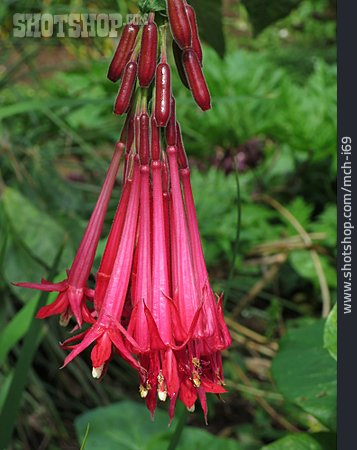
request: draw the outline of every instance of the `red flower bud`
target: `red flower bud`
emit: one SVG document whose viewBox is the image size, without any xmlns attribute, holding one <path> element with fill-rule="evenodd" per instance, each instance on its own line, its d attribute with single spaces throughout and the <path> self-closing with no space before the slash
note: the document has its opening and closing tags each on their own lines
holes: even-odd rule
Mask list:
<svg viewBox="0 0 357 450">
<path fill-rule="evenodd" d="M 144 26 L 142 35 L 140 56 L 139 58 L 138 75 L 139 83 L 141 87 L 149 87 L 154 77 L 157 60 L 157 47 L 158 39 L 157 28 L 156 24 L 153 22 Z"/>
<path fill-rule="evenodd" d="M 202 67 L 203 55 L 203 54 L 199 36 L 197 24 L 196 15 L 194 10 L 190 5 L 186 4 L 185 9 L 186 7 L 186 12 L 190 23 L 192 34 L 192 47 L 196 54 L 200 62 L 200 63 Z"/>
<path fill-rule="evenodd" d="M 139 149 L 140 161 L 141 165 L 148 165 L 149 159 L 149 117 L 147 113 L 142 113 L 140 117 L 140 144 Z"/>
<path fill-rule="evenodd" d="M 211 106 L 210 94 L 204 77 L 200 63 L 196 54 L 193 49 L 185 49 L 183 52 L 183 64 L 190 88 L 193 96 L 196 102 L 200 108 L 204 111 L 209 110 Z"/>
<path fill-rule="evenodd" d="M 120 115 L 126 112 L 129 107 L 131 98 L 135 85 L 136 78 L 137 72 L 137 63 L 132 61 L 126 65 L 122 79 L 121 85 L 119 90 L 114 109 L 114 114 Z"/>
<path fill-rule="evenodd" d="M 157 126 L 156 121 L 154 117 L 152 117 L 151 120 L 151 154 L 152 160 L 156 161 L 160 160 L 160 130 Z"/>
<path fill-rule="evenodd" d="M 125 26 L 115 53 L 109 68 L 108 74 L 107 76 L 109 80 L 115 82 L 121 78 L 123 72 L 125 67 L 128 62 L 134 47 L 136 39 L 139 29 L 138 25 L 129 24 Z"/>
<path fill-rule="evenodd" d="M 176 118 L 176 105 L 174 97 L 171 97 L 171 114 L 166 129 L 166 141 L 168 146 L 175 146 L 177 142 Z"/>
<path fill-rule="evenodd" d="M 185 72 L 182 61 L 182 51 L 175 41 L 173 39 L 172 44 L 172 48 L 175 61 L 176 65 L 177 71 L 181 80 L 181 81 L 186 88 L 190 89 L 189 86 Z"/>
<path fill-rule="evenodd" d="M 156 89 L 155 112 L 155 118 L 157 126 L 162 127 L 166 127 L 170 116 L 171 88 L 171 79 L 170 68 L 167 63 L 161 63 L 157 66 L 156 73 Z"/>
<path fill-rule="evenodd" d="M 192 34 L 189 20 L 186 12 L 184 0 L 167 0 L 168 12 L 169 20 L 172 34 L 179 47 L 183 49 L 192 46 Z"/>
</svg>

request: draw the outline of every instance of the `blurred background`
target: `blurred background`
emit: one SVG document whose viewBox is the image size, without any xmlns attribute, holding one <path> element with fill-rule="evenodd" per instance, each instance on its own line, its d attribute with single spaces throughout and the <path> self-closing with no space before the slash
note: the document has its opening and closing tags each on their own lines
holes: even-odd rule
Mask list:
<svg viewBox="0 0 357 450">
<path fill-rule="evenodd" d="M 175 72 L 174 87 L 184 139 L 192 168 L 193 186 L 206 258 L 214 290 L 225 293 L 226 315 L 234 343 L 223 359 L 228 392 L 222 401 L 209 397 L 209 427 L 205 427 L 200 408 L 189 416 L 177 448 L 257 450 L 262 448 L 327 450 L 335 448 L 336 380 L 336 284 L 335 265 L 336 217 L 335 194 L 336 158 L 336 0 L 194 0 L 204 46 L 204 68 L 213 99 L 213 110 L 201 114 Z M 177 428 L 178 418 L 168 430 L 165 404 L 153 423 L 139 398 L 135 374 L 115 357 L 102 383 L 92 380 L 88 351 L 62 371 L 58 370 L 66 354 L 57 345 L 67 334 L 53 318 L 43 323 L 32 319 L 42 299 L 36 292 L 14 288 L 12 281 L 38 281 L 43 277 L 61 278 L 71 262 L 93 207 L 123 121 L 111 113 L 118 86 L 106 80 L 107 69 L 118 39 L 108 38 L 13 38 L 12 23 L 14 13 L 136 13 L 138 2 L 121 0 L 42 0 L 2 0 L 0 7 L 1 28 L 0 73 L 0 437 L 5 449 L 78 449 L 88 433 L 85 449 L 166 449 Z M 106 219 L 105 232 L 109 230 L 120 193 L 120 177 Z M 105 242 L 104 233 L 95 263 L 97 268 Z M 12 439 L 3 436 L 14 427 Z M 60 248 L 65 248 L 57 262 Z"/>
</svg>

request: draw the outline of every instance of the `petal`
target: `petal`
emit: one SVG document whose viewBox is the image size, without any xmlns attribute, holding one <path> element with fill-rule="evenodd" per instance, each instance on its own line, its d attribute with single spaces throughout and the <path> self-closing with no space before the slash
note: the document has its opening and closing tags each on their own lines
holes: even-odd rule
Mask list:
<svg viewBox="0 0 357 450">
<path fill-rule="evenodd" d="M 153 351 L 165 350 L 167 348 L 166 347 L 161 338 L 155 321 L 150 311 L 144 303 L 144 310 L 147 322 L 148 328 L 149 337 L 150 345 L 150 350 Z"/>
<path fill-rule="evenodd" d="M 193 407 L 197 399 L 197 391 L 190 380 L 186 377 L 181 383 L 180 387 L 179 396 L 180 400 L 184 403 L 187 408 L 189 409 Z"/>
<path fill-rule="evenodd" d="M 92 364 L 94 368 L 98 368 L 102 366 L 110 359 L 112 352 L 112 343 L 107 333 L 103 333 L 103 335 L 98 338 L 92 350 L 91 355 Z"/>
<path fill-rule="evenodd" d="M 38 290 L 48 292 L 52 292 L 56 291 L 59 292 L 63 292 L 67 287 L 67 282 L 65 281 L 58 283 L 51 283 L 44 280 L 43 279 L 41 283 L 23 282 L 13 283 L 14 286 L 20 287 Z"/>
<path fill-rule="evenodd" d="M 137 360 L 135 359 L 134 358 L 126 347 L 124 343 L 123 339 L 121 335 L 118 331 L 114 330 L 110 330 L 109 332 L 109 336 L 116 349 L 122 358 L 128 362 L 134 369 L 140 370 L 142 368 L 141 367 Z"/>
<path fill-rule="evenodd" d="M 171 349 L 167 349 L 164 355 L 163 368 L 163 375 L 165 379 L 167 387 L 168 394 L 170 398 L 176 397 L 179 391 L 180 383 L 176 358 L 173 351 Z"/>
<path fill-rule="evenodd" d="M 93 342 L 97 339 L 103 334 L 103 330 L 98 329 L 98 327 L 94 326 L 86 333 L 86 334 L 82 342 L 75 347 L 71 352 L 65 359 L 63 366 L 60 368 L 64 368 L 66 366 L 77 356 L 84 350 Z"/>
<path fill-rule="evenodd" d="M 203 412 L 204 412 L 205 422 L 206 425 L 208 425 L 207 418 L 208 409 L 207 404 L 207 402 L 205 390 L 202 386 L 198 388 L 198 394 Z"/>
<path fill-rule="evenodd" d="M 70 285 L 67 291 L 67 292 L 69 303 L 71 307 L 73 314 L 74 315 L 79 326 L 80 328 L 82 324 L 83 323 L 82 310 L 82 306 L 85 299 L 84 298 L 84 292 L 83 288 L 78 288 L 71 286 Z"/>
<path fill-rule="evenodd" d="M 58 315 L 66 312 L 69 306 L 69 300 L 68 302 L 67 292 L 61 292 L 53 303 L 52 304 L 43 306 L 38 312 L 37 311 L 36 318 L 43 319 L 50 316 L 54 315 Z"/>
</svg>

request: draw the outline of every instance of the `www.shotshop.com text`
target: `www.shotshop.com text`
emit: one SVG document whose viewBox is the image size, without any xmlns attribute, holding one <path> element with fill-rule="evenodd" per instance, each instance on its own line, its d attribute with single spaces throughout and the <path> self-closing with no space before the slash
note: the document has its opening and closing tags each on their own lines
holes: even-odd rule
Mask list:
<svg viewBox="0 0 357 450">
<path fill-rule="evenodd" d="M 344 314 L 350 314 L 352 311 L 351 294 L 352 296 L 352 236 L 354 228 L 352 221 L 352 163 L 351 159 L 352 151 L 352 139 L 349 137 L 343 137 L 341 140 L 341 154 L 343 157 L 343 162 L 339 169 L 342 171 L 342 183 L 341 187 L 342 193 L 342 207 L 343 239 L 341 240 L 342 262 L 341 270 L 343 274 L 343 308 Z"/>
</svg>

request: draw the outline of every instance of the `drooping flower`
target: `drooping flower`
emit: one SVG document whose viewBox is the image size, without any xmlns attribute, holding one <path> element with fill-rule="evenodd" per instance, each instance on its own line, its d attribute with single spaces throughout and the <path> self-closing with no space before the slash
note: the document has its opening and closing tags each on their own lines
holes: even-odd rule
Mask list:
<svg viewBox="0 0 357 450">
<path fill-rule="evenodd" d="M 95 341 L 91 354 L 94 377 L 99 378 L 112 354 L 112 345 L 116 349 L 120 356 L 135 368 L 139 370 L 139 365 L 129 351 L 123 337 L 127 340 L 136 348 L 138 344 L 130 336 L 121 323 L 121 319 L 126 298 L 130 277 L 134 252 L 140 193 L 140 177 L 138 159 L 134 164 L 133 176 L 123 227 L 122 234 L 109 281 L 108 285 L 103 298 L 97 320 L 87 331 L 77 336 L 82 341 L 74 346 L 70 345 L 77 339 L 72 337 L 64 343 L 64 347 L 71 349 L 71 353 L 65 358 L 64 367 Z"/>
<path fill-rule="evenodd" d="M 109 202 L 118 170 L 124 146 L 121 142 L 118 142 L 115 149 L 103 186 L 73 262 L 68 274 L 67 280 L 57 283 L 51 283 L 44 280 L 39 283 L 23 282 L 14 284 L 17 286 L 49 292 L 60 292 L 57 298 L 52 304 L 42 307 L 38 312 L 36 317 L 42 319 L 54 315 L 61 315 L 61 324 L 66 325 L 73 314 L 80 328 L 84 321 L 91 323 L 93 318 L 86 305 L 86 298 L 93 298 L 93 291 L 87 287 L 87 281 L 89 277 L 95 256 Z"/>
</svg>

